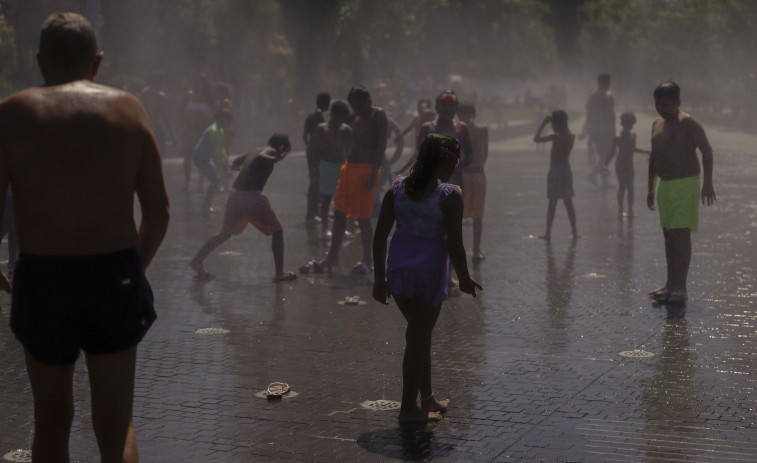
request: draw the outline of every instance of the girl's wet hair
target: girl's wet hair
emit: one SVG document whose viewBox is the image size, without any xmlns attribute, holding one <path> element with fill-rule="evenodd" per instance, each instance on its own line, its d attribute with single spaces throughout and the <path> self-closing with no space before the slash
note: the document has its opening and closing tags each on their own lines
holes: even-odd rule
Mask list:
<svg viewBox="0 0 757 463">
<path fill-rule="evenodd" d="M 436 179 L 435 175 L 438 170 L 440 162 L 447 159 L 452 159 L 459 160 L 460 156 L 460 147 L 458 141 L 453 137 L 445 135 L 432 133 L 426 136 L 421 145 L 418 156 L 414 164 L 408 177 L 404 179 L 403 184 L 408 197 L 415 200 L 420 196 L 430 182 Z"/>
</svg>

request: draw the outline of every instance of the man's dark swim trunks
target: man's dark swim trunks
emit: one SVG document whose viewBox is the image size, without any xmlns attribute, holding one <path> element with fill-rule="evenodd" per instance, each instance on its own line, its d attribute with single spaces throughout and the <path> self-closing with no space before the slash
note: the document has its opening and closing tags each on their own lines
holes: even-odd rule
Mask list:
<svg viewBox="0 0 757 463">
<path fill-rule="evenodd" d="M 17 338 L 36 360 L 53 366 L 75 363 L 81 349 L 90 354 L 112 353 L 130 348 L 140 341 L 156 318 L 151 287 L 143 274 L 140 261 L 134 248 L 107 254 L 83 256 L 42 256 L 21 254 L 14 273 L 11 316 L 11 327 Z"/>
</svg>

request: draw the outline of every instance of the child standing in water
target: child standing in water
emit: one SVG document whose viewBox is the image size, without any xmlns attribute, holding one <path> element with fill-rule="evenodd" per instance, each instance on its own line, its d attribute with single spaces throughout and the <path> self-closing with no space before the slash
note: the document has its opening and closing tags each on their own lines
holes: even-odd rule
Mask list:
<svg viewBox="0 0 757 463">
<path fill-rule="evenodd" d="M 702 125 L 688 114 L 680 111 L 680 87 L 673 81 L 661 83 L 654 91 L 655 108 L 661 117 L 654 121 L 652 128 L 652 151 L 649 164 L 647 205 L 651 210 L 655 210 L 655 184 L 659 176 L 660 182 L 657 192 L 657 206 L 659 210 L 660 224 L 663 229 L 667 267 L 667 281 L 663 286 L 648 293 L 659 302 L 674 303 L 684 303 L 687 299 L 686 281 L 691 257 L 691 231 L 697 232 L 699 201 L 710 206 L 716 198 L 713 186 L 713 152 Z M 696 154 L 697 147 L 702 154 L 702 169 Z M 703 178 L 699 177 L 703 169 Z"/>
<path fill-rule="evenodd" d="M 575 139 L 575 135 L 571 133 L 568 127 L 568 116 L 566 112 L 561 110 L 557 110 L 545 117 L 533 139 L 535 143 L 552 142 L 550 157 L 550 168 L 547 181 L 547 196 L 549 200 L 547 216 L 546 233 L 539 237 L 549 242 L 551 237 L 551 231 L 558 199 L 562 199 L 565 204 L 574 239 L 579 236 L 577 231 L 575 213 L 572 201 L 574 194 L 572 179 L 572 173 L 569 158 Z M 548 123 L 551 123 L 553 134 L 545 136 L 540 135 Z"/>
<path fill-rule="evenodd" d="M 422 142 L 417 159 L 408 178 L 399 176 L 384 197 L 373 241 L 374 275 L 373 298 L 379 302 L 388 305 L 388 298 L 393 297 L 407 322 L 406 337 L 407 344 L 403 360 L 403 388 L 399 422 L 416 422 L 438 421 L 451 401 L 436 399 L 432 390 L 430 353 L 431 335 L 440 311 L 442 301 L 447 297 L 450 260 L 458 274 L 460 291 L 476 296 L 476 289 L 483 290 L 482 286 L 469 276 L 462 236 L 463 197 L 459 186 L 447 183 L 460 160 L 460 149 L 456 138 L 439 134 L 429 134 Z M 397 229 L 392 238 L 387 260 L 387 240 L 396 219 Z M 416 404 L 420 392 L 421 408 Z"/>
<path fill-rule="evenodd" d="M 624 215 L 623 208 L 624 196 L 627 191 L 628 210 L 627 217 L 631 220 L 634 216 L 633 208 L 634 202 L 634 178 L 633 153 L 640 153 L 650 154 L 650 151 L 643 150 L 636 148 L 636 134 L 631 131 L 636 121 L 635 115 L 631 112 L 626 112 L 621 115 L 620 120 L 622 128 L 620 135 L 614 137 L 612 146 L 604 161 L 605 170 L 615 156 L 617 151 L 617 157 L 615 165 L 615 169 L 618 182 L 618 191 L 617 195 L 618 207 L 618 219 L 621 221 Z"/>
</svg>

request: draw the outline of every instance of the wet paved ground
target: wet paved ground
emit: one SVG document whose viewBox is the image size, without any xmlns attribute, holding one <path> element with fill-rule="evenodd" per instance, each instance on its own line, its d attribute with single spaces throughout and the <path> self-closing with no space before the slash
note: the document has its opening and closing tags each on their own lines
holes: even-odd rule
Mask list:
<svg viewBox="0 0 757 463">
<path fill-rule="evenodd" d="M 435 333 L 432 358 L 435 392 L 454 401 L 443 422 L 420 429 L 399 429 L 391 402 L 377 402 L 371 410 L 366 401 L 399 401 L 404 321 L 394 305 L 386 307 L 370 301 L 370 282 L 347 276 L 360 251 L 358 241 L 345 246 L 341 267 L 331 276 L 310 276 L 279 286 L 269 282 L 273 267 L 269 239 L 250 229 L 218 249 L 206 262 L 218 278 L 209 282 L 195 282 L 186 264 L 206 238 L 218 228 L 220 214 L 207 222 L 198 218 L 199 192 L 181 192 L 182 170 L 175 159 L 167 159 L 165 171 L 172 198 L 172 221 L 167 238 L 149 271 L 160 317 L 140 347 L 134 416 L 143 462 L 393 461 L 423 459 L 443 461 L 645 461 L 740 462 L 757 461 L 757 397 L 757 331 L 754 240 L 757 229 L 757 137 L 709 130 L 716 155 L 716 206 L 702 210 L 690 275 L 690 301 L 684 309 L 656 306 L 647 300 L 646 291 L 661 284 L 665 271 L 662 236 L 655 215 L 644 208 L 646 155 L 637 158 L 637 220 L 617 221 L 614 189 L 602 194 L 584 180 L 588 171 L 582 142 L 573 154 L 578 222 L 582 238 L 572 243 L 564 210 L 559 207 L 551 246 L 534 237 L 543 232 L 548 152 L 535 150 L 528 137 L 494 144 L 488 165 L 489 191 L 483 248 L 488 259 L 472 272 L 486 287 L 480 298 L 454 297 L 445 302 Z M 0 382 L 0 454 L 31 447 L 32 409 L 21 349 L 8 329 L 8 296 L 0 296 L 0 359 L 4 374 Z M 306 173 L 304 155 L 296 152 L 277 166 L 266 191 L 285 226 L 286 264 L 292 270 L 324 250 L 317 243 L 318 231 L 306 231 L 302 225 Z M 75 377 L 77 399 L 71 449 L 75 461 L 97 462 L 89 406 L 85 364 L 79 363 Z M 273 381 L 289 382 L 297 396 L 274 402 L 255 396 Z M 369 303 L 349 307 L 336 303 L 356 294 Z M 198 334 L 199 328 L 222 328 L 226 334 Z M 641 116 L 637 132 L 646 134 L 650 119 Z M 621 357 L 620 351 L 633 351 L 634 357 Z M 639 146 L 649 145 L 640 134 Z"/>
</svg>

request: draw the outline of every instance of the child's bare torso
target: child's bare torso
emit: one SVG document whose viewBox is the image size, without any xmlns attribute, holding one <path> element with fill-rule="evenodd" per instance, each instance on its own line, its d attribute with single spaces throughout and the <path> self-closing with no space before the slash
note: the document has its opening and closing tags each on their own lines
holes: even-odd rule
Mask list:
<svg viewBox="0 0 757 463">
<path fill-rule="evenodd" d="M 352 143 L 352 128 L 345 123 L 340 126 L 335 128 L 326 123 L 320 123 L 316 130 L 317 132 L 315 143 L 319 146 L 313 148 L 320 150 L 321 160 L 334 163 L 344 163 L 350 151 Z"/>
<path fill-rule="evenodd" d="M 575 138 L 575 135 L 569 132 L 555 134 L 551 148 L 550 161 L 550 167 L 565 165 L 569 164 L 569 157 L 572 150 Z"/>
<path fill-rule="evenodd" d="M 651 161 L 654 174 L 664 180 L 670 180 L 700 175 L 700 165 L 696 153 L 696 147 L 709 146 L 704 131 L 699 123 L 689 115 L 679 110 L 678 117 L 668 120 L 660 118 L 653 123 L 651 140 L 653 156 Z"/>
</svg>

